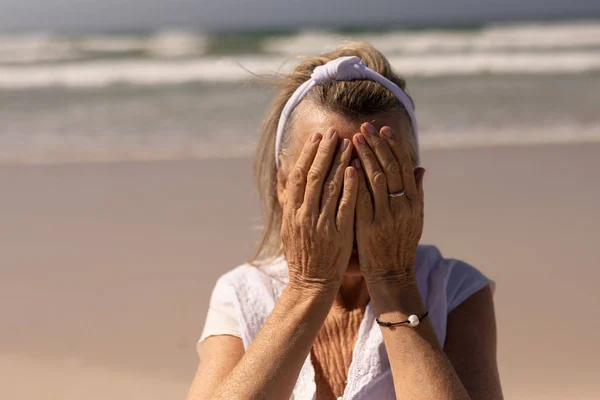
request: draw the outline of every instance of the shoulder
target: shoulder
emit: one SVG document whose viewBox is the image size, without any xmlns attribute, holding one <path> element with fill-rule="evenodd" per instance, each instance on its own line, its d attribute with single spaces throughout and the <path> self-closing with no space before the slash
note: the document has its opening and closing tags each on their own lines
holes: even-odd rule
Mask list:
<svg viewBox="0 0 600 400">
<path fill-rule="evenodd" d="M 242 264 L 222 275 L 217 281 L 212 294 L 211 303 L 217 304 L 225 302 L 231 305 L 243 315 L 253 314 L 262 315 L 263 311 L 271 308 L 282 293 L 288 281 L 288 274 L 287 265 L 282 257 L 269 263 L 258 266 L 249 264 Z"/>
<path fill-rule="evenodd" d="M 260 326 L 274 305 L 275 301 L 285 285 L 287 277 L 287 268 L 278 261 L 259 267 L 248 264 L 243 264 L 232 269 L 219 277 L 213 289 L 210 300 L 203 333 L 200 338 L 200 342 L 211 336 L 222 335 L 229 335 L 238 337 L 243 339 L 245 345 L 248 345 L 252 338 L 252 330 L 254 326 Z"/>
<path fill-rule="evenodd" d="M 443 293 L 446 301 L 447 312 L 451 311 L 461 303 L 472 295 L 486 286 L 490 285 L 493 290 L 495 286 L 494 282 L 486 276 L 478 269 L 464 261 L 452 258 L 445 258 L 436 246 L 429 245 L 419 246 L 417 257 L 417 276 L 427 281 L 424 285 L 432 290 Z"/>
<path fill-rule="evenodd" d="M 257 269 L 258 268 L 250 264 L 241 264 L 231 269 L 225 273 L 220 276 L 217 281 L 217 285 L 220 284 L 226 286 L 236 286 L 245 279 L 256 276 Z"/>
<path fill-rule="evenodd" d="M 239 293 L 245 289 L 250 289 L 256 286 L 273 286 L 286 285 L 288 278 L 287 268 L 283 259 L 279 258 L 267 264 L 257 266 L 246 263 L 238 266 L 232 269 L 220 276 L 217 282 L 216 287 L 230 288 Z"/>
<path fill-rule="evenodd" d="M 220 313 L 224 313 L 235 314 L 235 311 L 240 309 L 241 305 L 250 300 L 254 301 L 256 297 L 264 293 L 265 289 L 268 285 L 269 278 L 265 271 L 258 267 L 248 264 L 242 264 L 232 269 L 219 277 L 214 286 L 210 300 L 209 311 L 216 311 Z"/>
<path fill-rule="evenodd" d="M 419 289 L 430 313 L 433 325 L 441 344 L 445 343 L 446 333 L 446 326 L 448 315 L 460 305 L 487 286 L 494 290 L 494 282 L 484 275 L 481 271 L 464 261 L 444 257 L 441 252 L 436 246 L 423 245 L 418 248 L 415 270 Z"/>
<path fill-rule="evenodd" d="M 288 280 L 287 264 L 281 257 L 268 264 L 258 266 L 243 264 L 227 272 L 219 278 L 213 291 L 207 319 L 213 315 L 226 315 L 229 323 L 236 326 L 236 335 L 242 339 L 246 349 L 256 336 L 284 290 Z M 218 328 L 221 333 L 226 330 Z"/>
</svg>

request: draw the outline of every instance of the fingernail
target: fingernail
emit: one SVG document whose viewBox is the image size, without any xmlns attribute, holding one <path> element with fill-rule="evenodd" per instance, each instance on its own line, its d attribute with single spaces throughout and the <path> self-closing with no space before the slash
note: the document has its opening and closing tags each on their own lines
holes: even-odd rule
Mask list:
<svg viewBox="0 0 600 400">
<path fill-rule="evenodd" d="M 333 130 L 329 130 L 331 131 L 328 131 L 327 135 L 327 139 L 331 140 L 334 136 L 336 132 Z"/>
<path fill-rule="evenodd" d="M 361 163 L 359 159 L 355 159 L 353 162 L 353 166 L 358 170 L 360 170 L 362 168 Z"/>
<path fill-rule="evenodd" d="M 347 149 L 350 142 L 348 139 L 343 139 L 342 143 L 341 141 L 339 147 L 340 151 L 345 151 Z"/>
<path fill-rule="evenodd" d="M 322 136 L 320 133 L 316 133 L 312 135 L 311 141 L 314 143 L 319 142 L 317 141 L 321 140 Z"/>
<path fill-rule="evenodd" d="M 357 139 L 360 144 L 365 145 L 366 143 L 365 139 L 363 135 L 357 135 Z"/>
<path fill-rule="evenodd" d="M 367 131 L 372 134 L 376 134 L 377 132 L 377 131 L 374 126 L 370 123 L 365 123 L 364 126 Z"/>
<path fill-rule="evenodd" d="M 384 127 L 382 130 L 382 132 L 386 137 L 391 139 L 393 137 L 393 133 L 390 127 Z"/>
<path fill-rule="evenodd" d="M 346 171 L 346 178 L 350 179 L 354 177 L 355 173 L 354 169 L 352 168 L 347 168 Z"/>
</svg>

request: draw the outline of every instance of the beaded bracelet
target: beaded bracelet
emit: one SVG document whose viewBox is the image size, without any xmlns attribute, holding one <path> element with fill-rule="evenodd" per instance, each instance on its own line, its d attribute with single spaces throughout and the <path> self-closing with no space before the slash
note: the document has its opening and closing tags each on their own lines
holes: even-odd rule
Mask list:
<svg viewBox="0 0 600 400">
<path fill-rule="evenodd" d="M 419 325 L 420 321 L 424 319 L 428 316 L 429 312 L 427 310 L 424 315 L 420 318 L 416 315 L 410 315 L 406 321 L 398 322 L 383 322 L 376 318 L 376 321 L 378 325 L 382 326 L 389 327 L 406 324 L 410 325 L 411 327 L 415 327 Z"/>
</svg>

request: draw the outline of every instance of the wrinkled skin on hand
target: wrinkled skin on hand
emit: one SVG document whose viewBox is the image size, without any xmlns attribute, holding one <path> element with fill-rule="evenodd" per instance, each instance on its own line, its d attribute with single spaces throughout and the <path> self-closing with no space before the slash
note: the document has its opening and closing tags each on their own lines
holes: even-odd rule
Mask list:
<svg viewBox="0 0 600 400">
<path fill-rule="evenodd" d="M 353 144 L 347 139 L 341 140 L 335 131 L 329 130 L 324 136 L 317 133 L 307 140 L 297 161 L 289 175 L 286 184 L 281 235 L 286 259 L 288 263 L 290 286 L 304 290 L 313 288 L 337 290 L 340 286 L 351 256 L 354 239 L 354 230 L 355 208 L 358 189 L 358 177 L 355 169 L 350 164 Z"/>
<path fill-rule="evenodd" d="M 414 161 L 410 151 L 410 141 L 388 127 L 384 127 L 378 132 L 370 123 L 361 125 L 361 133 L 355 135 L 353 139 L 361 162 L 353 162 L 358 171 L 359 191 L 356 209 L 356 236 L 361 271 L 368 283 L 391 282 L 408 285 L 414 283 L 414 268 L 417 249 L 423 230 L 424 212 L 422 181 L 425 170 L 421 168 L 414 169 Z M 389 194 L 403 191 L 405 195 L 391 198 Z"/>
</svg>

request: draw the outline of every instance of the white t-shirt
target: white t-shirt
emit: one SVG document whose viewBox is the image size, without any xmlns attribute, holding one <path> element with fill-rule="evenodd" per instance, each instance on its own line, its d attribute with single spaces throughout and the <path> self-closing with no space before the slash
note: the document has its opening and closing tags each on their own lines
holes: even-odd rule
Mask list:
<svg viewBox="0 0 600 400">
<path fill-rule="evenodd" d="M 219 278 L 213 291 L 204 329 L 199 343 L 211 335 L 231 335 L 241 338 L 246 350 L 251 345 L 288 282 L 288 273 L 286 260 L 282 256 L 269 265 L 258 268 L 247 264 L 239 266 Z M 429 317 L 441 345 L 445 344 L 447 315 L 462 302 L 485 286 L 493 283 L 475 268 L 461 261 L 444 258 L 435 246 L 419 246 L 416 259 L 415 270 L 418 288 L 429 312 Z M 370 303 L 360 326 L 348 375 L 348 381 L 343 398 L 356 400 L 369 399 L 389 400 L 396 399 L 390 367 L 380 328 L 375 322 L 375 316 Z M 303 366 L 293 392 L 292 399 L 314 399 L 316 394 L 316 385 L 314 379 L 314 371 L 309 354 Z"/>
</svg>

